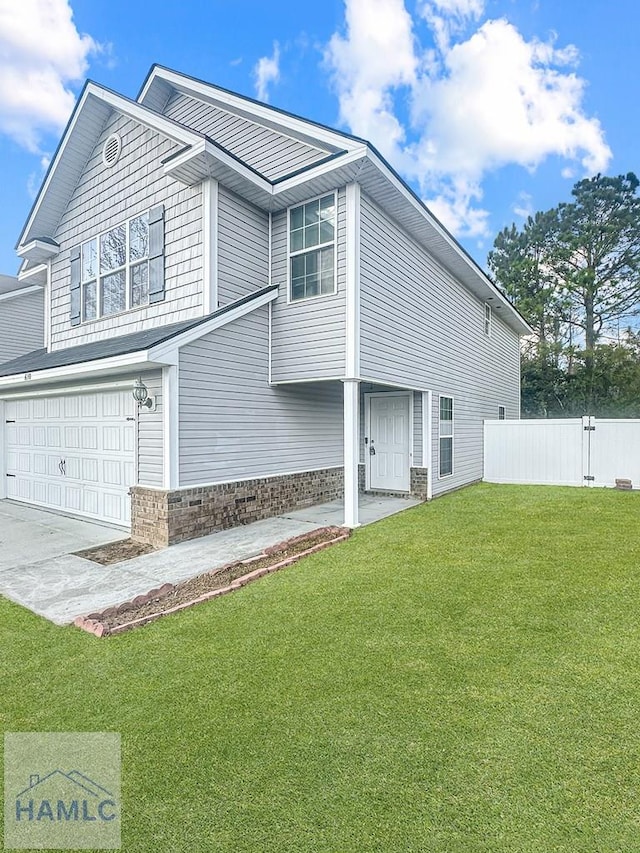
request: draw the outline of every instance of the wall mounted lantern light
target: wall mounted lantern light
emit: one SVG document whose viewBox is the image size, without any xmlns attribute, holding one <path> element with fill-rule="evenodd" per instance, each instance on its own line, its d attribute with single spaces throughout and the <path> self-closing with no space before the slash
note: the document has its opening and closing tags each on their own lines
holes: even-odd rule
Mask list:
<svg viewBox="0 0 640 853">
<path fill-rule="evenodd" d="M 136 382 L 133 388 L 132 393 L 134 398 L 140 407 L 144 406 L 150 409 L 154 406 L 154 399 L 148 395 L 148 390 L 141 377 Z"/>
</svg>

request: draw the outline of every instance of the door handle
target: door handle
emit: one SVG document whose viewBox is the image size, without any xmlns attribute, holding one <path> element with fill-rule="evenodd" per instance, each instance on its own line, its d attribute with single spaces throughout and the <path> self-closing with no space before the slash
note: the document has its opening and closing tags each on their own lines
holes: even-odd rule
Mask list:
<svg viewBox="0 0 640 853">
<path fill-rule="evenodd" d="M 61 459 L 59 463 L 59 469 L 60 473 L 62 476 L 66 476 L 66 460 L 62 459 Z"/>
<path fill-rule="evenodd" d="M 376 455 L 376 452 L 373 440 L 372 438 L 369 448 L 369 454 L 372 456 Z"/>
</svg>

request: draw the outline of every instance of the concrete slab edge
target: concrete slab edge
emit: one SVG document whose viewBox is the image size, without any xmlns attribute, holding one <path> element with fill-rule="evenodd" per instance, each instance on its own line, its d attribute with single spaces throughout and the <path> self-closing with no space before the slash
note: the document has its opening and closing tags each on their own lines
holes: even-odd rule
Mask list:
<svg viewBox="0 0 640 853">
<path fill-rule="evenodd" d="M 214 574 L 239 564 L 250 568 L 251 564 L 273 555 L 315 535 L 327 533 L 336 533 L 335 538 L 317 544 L 274 564 L 249 571 L 226 586 L 210 591 L 187 602 L 130 621 L 110 628 L 105 624 L 103 620 L 136 608 L 154 599 L 166 597 L 177 585 L 167 583 L 142 595 L 138 595 L 130 601 L 89 615 L 76 617 L 72 625 L 100 638 L 119 634 L 144 625 L 171 614 L 176 613 L 212 599 L 235 591 L 260 578 L 296 563 L 303 558 L 346 540 L 350 537 L 352 531 L 346 528 L 336 527 L 323 527 L 297 536 L 264 549 L 263 553 L 241 561 L 234 561 L 212 571 Z"/>
</svg>

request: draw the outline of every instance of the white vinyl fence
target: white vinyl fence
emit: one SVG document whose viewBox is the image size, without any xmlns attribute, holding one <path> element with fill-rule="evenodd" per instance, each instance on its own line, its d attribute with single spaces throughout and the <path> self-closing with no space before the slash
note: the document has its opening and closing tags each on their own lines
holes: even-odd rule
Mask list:
<svg viewBox="0 0 640 853">
<path fill-rule="evenodd" d="M 503 483 L 541 484 L 614 487 L 617 479 L 630 479 L 634 489 L 640 488 L 640 420 L 620 420 L 587 417 L 580 419 L 534 420 L 486 420 L 484 426 L 484 481 Z"/>
</svg>

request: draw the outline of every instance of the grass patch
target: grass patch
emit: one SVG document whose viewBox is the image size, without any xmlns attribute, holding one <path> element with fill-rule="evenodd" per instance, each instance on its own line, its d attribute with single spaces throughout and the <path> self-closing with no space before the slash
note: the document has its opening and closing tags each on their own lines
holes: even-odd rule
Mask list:
<svg viewBox="0 0 640 853">
<path fill-rule="evenodd" d="M 479 485 L 357 531 L 350 540 L 229 596 L 108 641 L 54 626 L 7 601 L 0 601 L 2 721 L 6 731 L 119 731 L 123 747 L 123 850 L 295 852 L 421 851 L 455 853 L 632 851 L 640 847 L 640 680 L 637 673 L 640 648 L 640 495 L 604 490 Z"/>
</svg>

